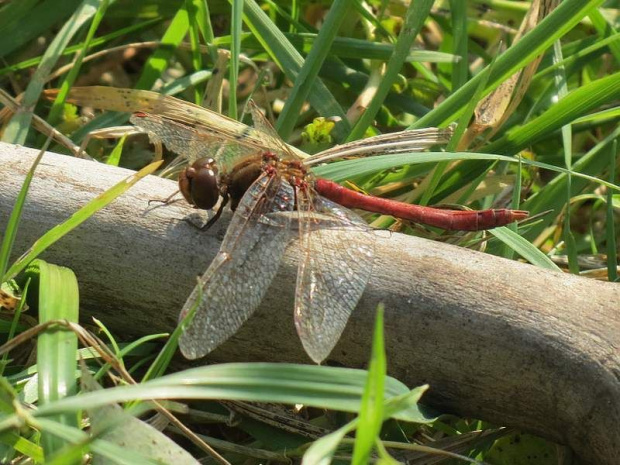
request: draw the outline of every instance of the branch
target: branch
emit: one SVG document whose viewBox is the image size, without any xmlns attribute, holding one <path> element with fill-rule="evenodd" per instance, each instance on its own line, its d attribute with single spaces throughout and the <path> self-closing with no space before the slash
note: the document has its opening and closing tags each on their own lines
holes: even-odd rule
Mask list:
<svg viewBox="0 0 620 465">
<path fill-rule="evenodd" d="M 572 447 L 588 463 L 615 464 L 620 453 L 620 286 L 558 273 L 448 245 L 399 234 L 378 234 L 374 274 L 331 359 L 348 367 L 363 367 L 368 359 L 376 305 L 385 302 L 386 341 L 390 374 L 412 387 L 426 382 L 432 386 L 424 402 L 442 411 L 483 419 L 497 424 L 515 426 Z M 150 176 L 51 248 L 42 258 L 73 269 L 79 279 L 83 314 L 96 316 L 113 330 L 127 337 L 173 330 L 180 307 L 218 249 L 230 216 L 226 217 L 204 234 L 182 220 L 189 214 L 197 212 L 181 202 L 168 207 L 146 206 L 149 199 L 166 197 L 177 188 L 173 182 Z M 33 181 L 14 251 L 19 255 L 41 234 L 63 220 L 100 193 L 131 173 L 127 170 L 49 153 L 45 155 Z M 292 314 L 296 266 L 289 251 L 261 307 L 233 338 L 214 352 L 209 359 L 220 361 L 249 361 L 308 362 L 294 329 Z M 0 143 L 0 225 L 3 229 L 22 182 L 37 151 Z"/>
</svg>

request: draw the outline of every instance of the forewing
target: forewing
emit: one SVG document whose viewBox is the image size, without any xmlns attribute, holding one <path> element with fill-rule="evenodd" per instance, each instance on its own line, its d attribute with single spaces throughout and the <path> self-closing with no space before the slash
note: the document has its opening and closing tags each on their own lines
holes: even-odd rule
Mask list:
<svg viewBox="0 0 620 465">
<path fill-rule="evenodd" d="M 366 286 L 372 272 L 375 241 L 375 237 L 368 225 L 355 213 L 317 195 L 315 198 L 302 199 L 298 208 L 304 212 L 300 221 L 300 249 L 302 253 L 299 261 L 295 305 L 295 324 L 305 350 L 314 361 L 319 363 L 327 357 L 338 341 L 354 308 L 357 304 Z M 309 220 L 304 220 L 303 215 L 309 216 Z"/>
<path fill-rule="evenodd" d="M 302 160 L 299 156 L 293 152 L 281 138 L 277 132 L 258 107 L 253 100 L 249 100 L 247 105 L 252 116 L 254 127 L 260 133 L 264 135 L 264 143 L 271 151 L 276 153 L 280 158 L 290 160 Z"/>
<path fill-rule="evenodd" d="M 134 125 L 147 133 L 152 142 L 163 142 L 168 149 L 186 158 L 190 163 L 200 158 L 209 157 L 215 159 L 221 171 L 227 172 L 231 170 L 234 164 L 246 157 L 258 153 L 266 148 L 250 143 L 249 139 L 242 138 L 232 139 L 208 128 L 203 125 L 192 125 L 178 122 L 164 117 L 142 113 L 138 113 L 131 116 L 130 120 Z"/>
<path fill-rule="evenodd" d="M 186 302 L 180 316 L 181 321 L 196 304 L 197 308 L 193 319 L 180 338 L 180 348 L 185 357 L 192 359 L 204 356 L 234 334 L 259 305 L 276 273 L 282 256 L 291 236 L 291 215 L 286 213 L 294 210 L 294 193 L 292 187 L 278 177 L 263 175 L 247 191 L 236 210 L 219 252 Z"/>
</svg>

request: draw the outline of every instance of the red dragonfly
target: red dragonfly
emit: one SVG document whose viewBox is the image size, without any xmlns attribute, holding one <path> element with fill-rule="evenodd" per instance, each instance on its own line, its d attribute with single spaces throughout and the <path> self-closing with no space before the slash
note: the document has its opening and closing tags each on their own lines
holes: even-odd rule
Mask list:
<svg viewBox="0 0 620 465">
<path fill-rule="evenodd" d="M 455 211 L 413 205 L 354 192 L 325 179 L 314 179 L 303 159 L 282 141 L 258 108 L 250 104 L 255 127 L 229 133 L 214 130 L 202 124 L 186 124 L 165 117 L 140 113 L 133 114 L 131 121 L 149 134 L 152 140 L 162 142 L 172 151 L 187 158 L 191 164 L 179 177 L 180 190 L 188 201 L 199 208 L 212 209 L 222 197 L 220 208 L 207 225 L 216 220 L 228 201 L 235 212 L 219 251 L 183 307 L 180 321 L 195 307 L 195 314 L 180 339 L 180 349 L 187 358 L 194 359 L 204 356 L 232 336 L 257 308 L 274 278 L 284 251 L 294 238 L 298 237 L 298 271 L 295 295 L 294 317 L 296 328 L 305 349 L 312 360 L 319 363 L 327 357 L 337 342 L 370 277 L 373 265 L 374 237 L 368 225 L 355 213 L 346 207 L 386 214 L 447 229 L 476 230 L 493 228 L 527 217 L 527 212 L 514 210 Z M 451 130 L 428 129 L 423 132 L 405 131 L 389 138 L 400 141 L 394 150 L 409 150 L 417 144 L 418 150 L 448 140 Z M 379 135 L 376 140 L 351 143 L 319 154 L 319 160 L 333 153 L 347 154 L 388 137 Z M 425 144 L 418 141 L 421 135 L 427 136 Z"/>
</svg>

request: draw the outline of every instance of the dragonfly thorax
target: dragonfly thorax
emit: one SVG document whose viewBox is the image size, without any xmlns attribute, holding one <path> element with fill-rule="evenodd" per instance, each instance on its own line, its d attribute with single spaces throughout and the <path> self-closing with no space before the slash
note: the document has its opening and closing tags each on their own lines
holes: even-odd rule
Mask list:
<svg viewBox="0 0 620 465">
<path fill-rule="evenodd" d="M 252 157 L 239 163 L 225 176 L 220 179 L 221 186 L 220 191 L 224 197 L 229 197 L 231 202 L 230 208 L 235 211 L 244 194 L 263 172 L 263 167 L 261 163 L 260 157 Z"/>
<path fill-rule="evenodd" d="M 259 155 L 250 157 L 240 162 L 227 174 L 220 177 L 220 191 L 221 195 L 230 199 L 232 211 L 236 210 L 237 206 L 246 192 L 255 181 L 263 174 L 271 176 L 281 176 L 285 179 L 295 188 L 306 187 L 308 183 L 309 172 L 301 162 L 288 160 L 283 160 L 276 154 L 270 151 L 266 151 Z"/>
</svg>

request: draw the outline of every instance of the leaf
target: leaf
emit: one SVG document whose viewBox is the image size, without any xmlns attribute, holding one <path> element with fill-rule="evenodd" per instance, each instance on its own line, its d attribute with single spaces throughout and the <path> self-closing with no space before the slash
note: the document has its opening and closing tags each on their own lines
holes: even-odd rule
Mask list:
<svg viewBox="0 0 620 465">
<path fill-rule="evenodd" d="M 33 114 L 32 112 L 51 71 L 71 39 L 90 18 L 96 13 L 101 0 L 84 0 L 56 35 L 46 51 L 40 64 L 32 78 L 27 88 L 21 103 L 23 110 L 17 112 L 9 122 L 4 132 L 2 140 L 16 144 L 24 144 L 29 130 Z"/>
<path fill-rule="evenodd" d="M 500 227 L 488 231 L 499 239 L 528 261 L 533 264 L 542 268 L 561 272 L 561 269 L 548 257 L 530 242 L 515 232 L 505 227 Z"/>
<path fill-rule="evenodd" d="M 88 394 L 61 400 L 52 405 L 42 406 L 34 415 L 46 415 L 135 400 L 154 399 L 221 399 L 300 404 L 343 411 L 358 412 L 367 373 L 362 370 L 317 366 L 269 363 L 230 363 L 196 368 L 158 378 L 139 385 L 115 387 L 96 394 Z M 408 404 L 390 412 L 395 418 L 413 422 L 430 422 L 429 418 L 417 405 Z M 409 395 L 410 391 L 404 384 L 388 376 L 385 386 L 385 398 Z M 417 387 L 414 392 L 421 393 Z"/>
<path fill-rule="evenodd" d="M 94 199 L 75 213 L 68 219 L 64 222 L 52 228 L 42 236 L 12 265 L 3 278 L 3 282 L 17 275 L 22 270 L 35 258 L 52 245 L 89 218 L 98 211 L 106 206 L 144 177 L 153 172 L 160 166 L 162 162 L 152 163 L 134 174 L 123 180 Z"/>
<path fill-rule="evenodd" d="M 378 306 L 372 348 L 372 355 L 369 367 L 367 380 L 362 401 L 356 432 L 352 463 L 362 465 L 368 463 L 376 440 L 378 440 L 383 422 L 383 397 L 384 381 L 387 374 L 383 327 L 384 308 L 382 304 Z"/>
<path fill-rule="evenodd" d="M 87 409 L 91 424 L 91 435 L 137 453 L 150 460 L 168 464 L 187 465 L 194 465 L 199 463 L 190 454 L 161 432 L 144 422 L 126 412 L 119 405 L 109 405 L 103 407 Z M 103 392 L 102 388 L 94 379 L 86 368 L 83 363 L 81 381 L 83 392 Z M 93 463 L 97 465 L 107 465 L 117 463 L 95 453 Z"/>
<path fill-rule="evenodd" d="M 75 395 L 77 391 L 76 376 L 77 335 L 66 328 L 49 328 L 39 335 L 37 341 L 37 357 L 39 406 L 52 403 L 67 396 Z M 76 278 L 72 270 L 47 263 L 41 260 L 36 260 L 28 268 L 25 274 L 33 279 L 33 283 L 38 285 L 38 305 L 40 323 L 57 320 L 64 320 L 75 323 L 79 321 L 79 292 Z M 47 456 L 61 449 L 66 445 L 65 441 L 43 432 L 41 441 Z M 78 417 L 73 413 L 60 413 L 51 419 L 61 424 L 78 427 Z"/>
</svg>

